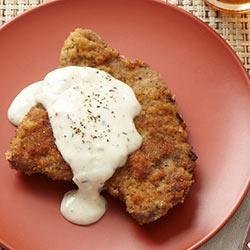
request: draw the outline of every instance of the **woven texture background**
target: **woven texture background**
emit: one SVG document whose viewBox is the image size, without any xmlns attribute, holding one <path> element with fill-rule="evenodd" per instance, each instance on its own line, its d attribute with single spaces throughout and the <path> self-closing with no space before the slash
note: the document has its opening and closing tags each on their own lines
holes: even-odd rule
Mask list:
<svg viewBox="0 0 250 250">
<path fill-rule="evenodd" d="M 237 53 L 248 72 L 250 73 L 250 14 L 235 15 L 223 14 L 219 12 L 213 10 L 204 4 L 203 0 L 169 0 L 169 3 L 180 7 L 196 16 L 212 27 L 215 30 L 226 40 Z M 0 25 L 4 24 L 7 21 L 26 10 L 39 4 L 45 2 L 44 0 L 0 0 Z"/>
</svg>

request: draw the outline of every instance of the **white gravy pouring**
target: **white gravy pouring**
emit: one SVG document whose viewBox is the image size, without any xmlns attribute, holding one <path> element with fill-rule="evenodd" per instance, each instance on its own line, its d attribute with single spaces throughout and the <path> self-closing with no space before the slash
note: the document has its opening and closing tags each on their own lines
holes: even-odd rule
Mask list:
<svg viewBox="0 0 250 250">
<path fill-rule="evenodd" d="M 106 209 L 106 200 L 99 194 L 104 184 L 113 174 L 116 168 L 123 166 L 127 159 L 128 155 L 140 147 L 142 138 L 136 129 L 133 120 L 134 117 L 139 114 L 141 107 L 135 96 L 133 90 L 126 84 L 114 78 L 105 72 L 94 68 L 71 66 L 57 69 L 47 74 L 44 80 L 33 84 L 22 90 L 13 101 L 8 111 L 8 118 L 14 124 L 18 126 L 32 106 L 41 103 L 46 109 L 48 113 L 54 136 L 57 147 L 65 161 L 70 165 L 73 173 L 73 180 L 78 187 L 78 190 L 73 190 L 65 194 L 61 204 L 61 212 L 65 218 L 74 223 L 85 225 L 93 223 L 102 217 Z"/>
</svg>

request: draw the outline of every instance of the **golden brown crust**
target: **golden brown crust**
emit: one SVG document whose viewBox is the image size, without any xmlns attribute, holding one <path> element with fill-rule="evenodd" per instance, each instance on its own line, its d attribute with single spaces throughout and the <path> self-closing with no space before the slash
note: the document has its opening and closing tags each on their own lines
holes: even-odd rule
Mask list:
<svg viewBox="0 0 250 250">
<path fill-rule="evenodd" d="M 140 61 L 132 62 L 124 58 L 115 50 L 107 46 L 99 36 L 90 30 L 76 29 L 66 40 L 61 52 L 60 63 L 62 67 L 72 65 L 96 67 L 109 73 L 132 87 L 142 107 L 141 113 L 135 120 L 136 127 L 143 137 L 143 143 L 140 149 L 130 155 L 125 166 L 117 170 L 114 175 L 105 185 L 109 193 L 125 202 L 128 212 L 141 224 L 148 223 L 157 219 L 166 214 L 168 210 L 178 203 L 183 202 L 193 182 L 193 173 L 196 157 L 187 141 L 187 135 L 185 123 L 177 111 L 175 100 L 169 91 L 158 73 L 151 70 L 149 66 Z M 10 149 L 7 153 L 7 158 L 13 167 L 29 174 L 37 172 L 45 174 L 54 179 L 70 180 L 72 176 L 69 166 L 64 161 L 56 148 L 47 113 L 41 105 L 31 110 L 17 130 L 16 136 L 12 141 Z M 38 144 L 42 141 L 42 145 Z"/>
<path fill-rule="evenodd" d="M 9 151 L 6 154 L 6 159 L 10 162 L 12 167 L 25 173 L 29 175 L 35 173 L 42 173 L 48 176 L 53 179 L 64 180 L 72 180 L 72 174 L 71 169 L 63 159 L 55 144 L 52 129 L 49 122 L 48 115 L 46 111 L 41 104 L 31 109 L 17 129 L 16 134 L 14 138 L 11 142 Z"/>
</svg>

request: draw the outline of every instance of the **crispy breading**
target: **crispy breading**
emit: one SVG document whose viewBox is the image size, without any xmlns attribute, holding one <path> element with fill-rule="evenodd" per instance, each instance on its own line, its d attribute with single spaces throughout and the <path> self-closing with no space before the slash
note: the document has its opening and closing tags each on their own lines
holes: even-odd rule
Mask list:
<svg viewBox="0 0 250 250">
<path fill-rule="evenodd" d="M 35 173 L 41 173 L 45 174 L 51 178 L 56 180 L 72 180 L 72 175 L 71 168 L 67 164 L 62 157 L 55 144 L 52 129 L 49 120 L 48 115 L 46 111 L 41 104 L 39 104 L 31 109 L 22 122 L 18 127 L 15 137 L 11 142 L 10 149 L 6 154 L 6 158 L 10 162 L 12 167 L 25 173 L 29 175 Z"/>
<path fill-rule="evenodd" d="M 140 149 L 130 155 L 125 165 L 117 170 L 111 179 L 106 182 L 105 187 L 110 194 L 121 199 L 126 205 L 127 211 L 141 224 L 152 222 L 164 215 L 179 202 L 183 202 L 193 182 L 193 173 L 196 157 L 187 141 L 186 125 L 178 112 L 175 99 L 166 86 L 159 74 L 151 70 L 148 65 L 140 61 L 132 62 L 123 57 L 115 50 L 111 48 L 93 31 L 85 29 L 76 29 L 66 40 L 61 52 L 60 63 L 62 67 L 71 65 L 96 67 L 109 73 L 116 78 L 128 84 L 134 91 L 142 107 L 142 111 L 135 119 L 136 128 L 143 137 L 143 143 Z M 11 141 L 10 149 L 5 155 L 13 168 L 23 171 L 27 174 L 38 173 L 46 174 L 50 178 L 58 180 L 71 180 L 72 174 L 70 167 L 63 159 L 55 144 L 47 112 L 40 104 L 31 109 L 19 126 L 15 138 Z"/>
</svg>

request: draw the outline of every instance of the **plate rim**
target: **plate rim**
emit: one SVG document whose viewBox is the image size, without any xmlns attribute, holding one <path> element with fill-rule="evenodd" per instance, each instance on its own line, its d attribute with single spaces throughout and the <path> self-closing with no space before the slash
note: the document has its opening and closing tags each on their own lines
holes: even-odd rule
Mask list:
<svg viewBox="0 0 250 250">
<path fill-rule="evenodd" d="M 164 8 L 169 8 L 180 13 L 184 15 L 203 27 L 205 29 L 212 35 L 220 42 L 222 43 L 227 50 L 227 52 L 231 54 L 234 60 L 242 74 L 242 76 L 244 75 L 248 89 L 250 90 L 250 76 L 240 60 L 238 56 L 231 46 L 214 30 L 207 24 L 205 23 L 197 17 L 188 12 L 181 8 L 169 3 L 162 0 L 141 0 L 139 1 L 150 2 L 161 5 Z M 216 227 L 203 237 L 198 240 L 190 245 L 187 249 L 194 250 L 200 247 L 218 233 L 230 219 L 241 205 L 244 199 L 250 190 L 250 176 L 241 192 L 235 202 L 231 209 Z M 58 2 L 63 2 L 67 0 L 50 0 L 50 1 L 42 3 L 23 12 L 17 16 L 8 21 L 4 24 L 0 26 L 0 33 L 6 29 L 21 18 L 22 18 L 29 14 L 47 7 L 54 4 Z M 14 249 L 3 239 L 0 234 L 0 246 L 6 247 L 8 249 Z"/>
</svg>

